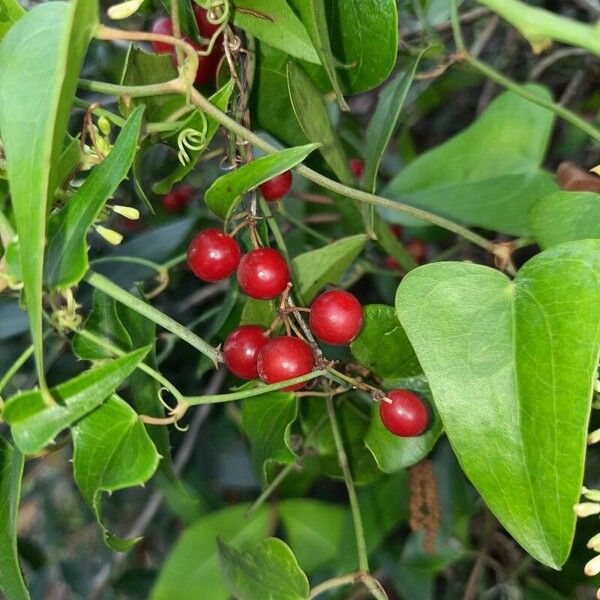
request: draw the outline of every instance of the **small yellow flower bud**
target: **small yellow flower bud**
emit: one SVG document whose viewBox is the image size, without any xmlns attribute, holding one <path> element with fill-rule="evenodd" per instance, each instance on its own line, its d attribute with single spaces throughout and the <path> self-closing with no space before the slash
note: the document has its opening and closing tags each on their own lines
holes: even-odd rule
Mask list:
<svg viewBox="0 0 600 600">
<path fill-rule="evenodd" d="M 119 205 L 114 206 L 110 207 L 114 212 L 121 215 L 130 220 L 137 220 L 140 218 L 140 214 L 138 210 L 132 207 Z"/>
<path fill-rule="evenodd" d="M 587 499 L 592 501 L 595 502 L 600 502 L 600 490 L 593 489 L 589 489 L 583 486 L 582 491 L 582 495 L 584 495 Z"/>
<path fill-rule="evenodd" d="M 113 245 L 119 245 L 124 237 L 117 232 L 100 225 L 96 225 L 95 229 L 98 234 L 102 237 L 109 243 Z"/>
<path fill-rule="evenodd" d="M 115 20 L 119 20 L 127 18 L 134 14 L 140 7 L 143 1 L 144 0 L 128 0 L 112 6 L 108 9 L 107 14 L 109 18 Z"/>
<path fill-rule="evenodd" d="M 588 576 L 597 576 L 600 572 L 600 555 L 597 555 L 586 564 L 584 568 L 584 573 Z"/>
<path fill-rule="evenodd" d="M 101 132 L 106 136 L 110 135 L 111 129 L 111 125 L 109 120 L 104 116 L 100 116 L 98 119 L 98 127 Z"/>
<path fill-rule="evenodd" d="M 574 505 L 573 509 L 578 517 L 585 517 L 593 515 L 600 513 L 600 504 L 592 502 L 585 502 Z"/>
<path fill-rule="evenodd" d="M 596 551 L 600 552 L 600 533 L 599 533 L 590 538 L 590 539 L 587 544 L 587 547 Z"/>
</svg>

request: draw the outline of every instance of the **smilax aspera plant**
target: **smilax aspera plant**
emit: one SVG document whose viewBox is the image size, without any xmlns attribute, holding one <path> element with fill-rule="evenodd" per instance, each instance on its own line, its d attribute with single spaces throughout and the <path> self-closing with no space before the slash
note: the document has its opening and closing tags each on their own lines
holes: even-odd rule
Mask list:
<svg viewBox="0 0 600 600">
<path fill-rule="evenodd" d="M 600 101 L 596 89 L 600 52 L 597 3 L 506 0 L 110 0 L 0 1 L 0 595 L 10 600 L 41 598 L 240 600 L 521 598 L 525 599 L 594 598 L 600 585 L 600 476 L 598 471 L 600 312 Z"/>
</svg>

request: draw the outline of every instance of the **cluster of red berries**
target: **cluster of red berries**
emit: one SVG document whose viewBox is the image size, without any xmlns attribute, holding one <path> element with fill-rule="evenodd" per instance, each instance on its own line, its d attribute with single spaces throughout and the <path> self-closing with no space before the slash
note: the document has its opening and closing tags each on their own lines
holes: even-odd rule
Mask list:
<svg viewBox="0 0 600 600">
<path fill-rule="evenodd" d="M 195 79 L 195 83 L 200 84 L 205 84 L 214 81 L 219 63 L 223 54 L 221 40 L 217 39 L 210 54 L 198 56 L 199 63 Z M 206 39 L 212 38 L 219 26 L 209 21 L 207 11 L 193 2 L 193 9 L 200 36 Z M 168 17 L 162 17 L 155 21 L 152 28 L 153 33 L 173 36 L 173 27 L 172 20 Z M 165 42 L 153 41 L 152 44 L 154 51 L 158 54 L 170 54 L 175 55 L 175 47 Z M 197 43 L 185 36 L 182 38 L 198 51 L 205 51 L 207 47 Z"/>
</svg>

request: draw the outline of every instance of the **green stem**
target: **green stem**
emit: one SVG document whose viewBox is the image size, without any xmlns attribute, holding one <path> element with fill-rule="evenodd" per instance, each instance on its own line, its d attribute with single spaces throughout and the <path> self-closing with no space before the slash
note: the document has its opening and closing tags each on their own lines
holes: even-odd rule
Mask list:
<svg viewBox="0 0 600 600">
<path fill-rule="evenodd" d="M 99 274 L 89 270 L 84 279 L 87 283 L 144 316 L 182 339 L 208 357 L 216 364 L 222 361 L 222 356 L 220 352 L 211 346 L 204 340 L 173 319 L 163 313 L 112 282 L 111 280 Z"/>
<path fill-rule="evenodd" d="M 307 225 L 300 219 L 299 219 L 282 208 L 279 208 L 280 215 L 287 221 L 299 229 L 303 231 L 317 240 L 323 243 L 328 244 L 332 243 L 332 239 L 322 234 L 313 228 Z"/>
<path fill-rule="evenodd" d="M 187 260 L 187 252 L 178 255 L 169 260 L 162 264 L 163 269 L 169 270 L 175 266 L 184 262 Z"/>
<path fill-rule="evenodd" d="M 178 79 L 173 80 L 162 83 L 139 86 L 127 86 L 83 79 L 79 79 L 78 88 L 108 95 L 139 97 L 147 97 L 168 94 L 179 93 L 180 87 L 180 83 Z"/>
<path fill-rule="evenodd" d="M 12 378 L 33 354 L 34 352 L 34 347 L 32 343 L 16 360 L 6 372 L 0 380 L 0 393 Z"/>
<path fill-rule="evenodd" d="M 321 594 L 332 589 L 348 585 L 356 584 L 359 580 L 361 573 L 355 573 L 337 577 L 327 580 L 316 586 L 309 593 L 308 600 L 312 600 Z"/>
<path fill-rule="evenodd" d="M 159 274 L 166 270 L 165 267 L 154 262 L 140 257 L 120 256 L 108 256 L 92 260 L 89 264 L 95 265 L 114 262 L 133 264 L 144 266 L 159 273 Z"/>
<path fill-rule="evenodd" d="M 99 116 L 103 116 L 114 124 L 119 127 L 123 127 L 127 121 L 112 112 L 98 106 L 92 109 L 92 113 Z M 87 110 L 92 106 L 92 104 L 79 98 L 75 97 L 73 102 L 74 106 L 82 109 Z"/>
</svg>

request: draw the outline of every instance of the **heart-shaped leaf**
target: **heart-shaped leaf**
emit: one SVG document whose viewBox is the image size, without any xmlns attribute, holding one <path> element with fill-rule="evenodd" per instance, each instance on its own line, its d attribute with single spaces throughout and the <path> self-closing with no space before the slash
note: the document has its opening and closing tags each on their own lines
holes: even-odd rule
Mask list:
<svg viewBox="0 0 600 600">
<path fill-rule="evenodd" d="M 108 400 L 77 423 L 72 430 L 74 449 L 73 462 L 75 480 L 82 494 L 93 510 L 97 520 L 102 528 L 106 543 L 114 549 L 120 551 L 126 551 L 140 539 L 124 539 L 111 534 L 102 523 L 101 493 L 113 491 L 142 484 L 150 478 L 156 469 L 159 459 L 158 453 L 139 417 L 129 405 L 114 394 Z"/>
<path fill-rule="evenodd" d="M 318 148 L 318 144 L 309 144 L 304 146 L 290 148 L 256 159 L 229 173 L 218 178 L 205 193 L 205 200 L 208 207 L 221 218 L 227 221 L 240 200 L 243 194 L 255 188 L 264 182 L 292 168 L 303 161 L 312 151 Z"/>
<path fill-rule="evenodd" d="M 269 598 L 280 600 L 306 600 L 309 595 L 309 584 L 306 575 L 300 568 L 296 559 L 291 550 L 284 542 L 277 538 L 267 538 L 249 552 L 238 551 L 219 538 L 218 545 L 222 568 L 230 588 L 236 599 L 241 600 L 262 600 Z"/>
<path fill-rule="evenodd" d="M 548 248 L 561 243 L 585 239 L 600 239 L 600 197 L 597 193 L 585 192 L 573 192 L 561 191 L 541 198 L 534 202 L 530 208 L 528 217 L 531 230 L 538 244 L 543 248 Z"/>
<path fill-rule="evenodd" d="M 514 281 L 488 267 L 463 263 L 437 263 L 418 268 L 407 275 L 397 289 L 396 309 L 427 377 L 448 437 L 463 469 L 501 523 L 529 553 L 544 564 L 557 568 L 566 561 L 576 527 L 573 506 L 578 500 L 582 484 L 586 434 L 592 390 L 600 348 L 600 240 L 586 240 L 557 246 L 534 257 L 522 267 Z"/>
<path fill-rule="evenodd" d="M 39 390 L 23 392 L 8 399 L 3 410 L 3 418 L 11 427 L 12 434 L 16 444 L 22 452 L 30 454 L 38 452 L 55 438 L 58 433 L 103 403 L 106 399 L 136 367 L 149 351 L 151 347 L 145 347 L 89 370 L 74 378 L 52 389 L 52 395 L 60 404 L 50 406 L 46 404 Z"/>
</svg>

